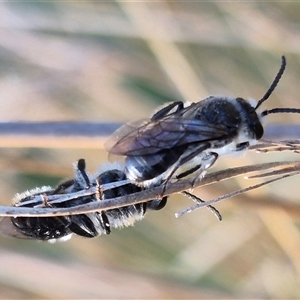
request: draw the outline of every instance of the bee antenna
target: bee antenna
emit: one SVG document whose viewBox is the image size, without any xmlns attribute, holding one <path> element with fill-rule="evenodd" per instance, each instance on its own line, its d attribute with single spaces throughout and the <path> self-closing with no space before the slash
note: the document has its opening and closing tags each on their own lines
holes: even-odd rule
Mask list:
<svg viewBox="0 0 300 300">
<path fill-rule="evenodd" d="M 260 115 L 262 117 L 263 117 L 270 114 L 281 113 L 298 113 L 298 114 L 300 113 L 300 109 L 292 108 L 274 108 L 272 109 L 263 111 Z"/>
<path fill-rule="evenodd" d="M 286 60 L 285 56 L 282 56 L 281 59 L 282 61 L 281 66 L 273 82 L 268 90 L 265 94 L 258 102 L 255 108 L 255 110 L 264 102 L 267 100 L 274 90 L 281 78 L 285 70 L 286 64 Z"/>
</svg>

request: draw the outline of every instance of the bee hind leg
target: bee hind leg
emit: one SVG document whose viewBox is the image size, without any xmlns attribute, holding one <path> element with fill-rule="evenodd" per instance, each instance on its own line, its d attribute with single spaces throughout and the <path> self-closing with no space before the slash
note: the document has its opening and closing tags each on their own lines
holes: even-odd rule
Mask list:
<svg viewBox="0 0 300 300">
<path fill-rule="evenodd" d="M 168 115 L 172 110 L 173 108 L 177 106 L 175 113 L 179 112 L 180 111 L 184 108 L 184 105 L 182 101 L 176 101 L 178 102 L 174 102 L 166 106 L 160 110 L 158 111 L 151 117 L 151 121 L 155 121 L 159 120 L 164 117 Z"/>
<path fill-rule="evenodd" d="M 184 191 L 183 190 L 182 194 L 197 203 L 205 203 L 205 201 L 194 195 L 188 192 Z M 220 212 L 215 207 L 211 205 L 206 205 L 207 209 L 211 211 L 217 218 L 220 222 L 222 220 L 222 216 Z"/>
</svg>

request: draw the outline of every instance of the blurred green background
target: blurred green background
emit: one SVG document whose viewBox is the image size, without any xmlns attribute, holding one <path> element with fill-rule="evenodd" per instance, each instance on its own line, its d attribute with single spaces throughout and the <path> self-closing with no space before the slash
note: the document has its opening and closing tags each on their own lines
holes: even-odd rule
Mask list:
<svg viewBox="0 0 300 300">
<path fill-rule="evenodd" d="M 233 2 L 167 1 L 149 2 L 119 1 L 99 2 L 25 1 L 17 2 L 9 1 L 0 3 L 0 121 L 69 121 L 122 122 L 148 117 L 160 105 L 169 101 L 183 100 L 196 101 L 212 94 L 260 98 L 267 90 L 279 68 L 282 53 L 287 57 L 287 71 L 266 107 L 299 107 L 300 49 L 300 2 Z M 299 210 L 287 211 L 285 205 L 299 203 L 299 187 L 296 176 L 216 205 L 224 217 L 221 223 L 207 210 L 201 209 L 175 220 L 174 214 L 192 203 L 180 195 L 172 197 L 164 210 L 150 213 L 134 227 L 113 231 L 111 235 L 90 240 L 74 236 L 70 242 L 53 244 L 0 237 L 0 298 L 46 298 L 142 298 L 300 298 L 300 247 Z M 62 179 L 73 176 L 72 163 L 81 157 L 86 158 L 88 169 L 91 173 L 108 159 L 101 140 L 97 146 L 87 140 L 80 147 L 71 139 L 67 144 L 27 148 L 30 139 L 26 143 L 22 139 L 15 148 L 0 147 L 0 177 L 1 205 L 9 205 L 15 193 L 43 185 L 55 185 Z M 275 160 L 297 159 L 298 155 L 289 153 L 259 154 L 252 152 L 239 159 L 222 158 L 214 169 Z M 203 199 L 209 199 L 255 182 L 242 179 L 230 181 L 194 191 Z M 299 123 L 298 116 L 272 115 L 267 123 Z M 283 205 L 272 205 L 275 200 Z M 269 201 L 270 205 L 264 205 L 262 201 Z"/>
</svg>

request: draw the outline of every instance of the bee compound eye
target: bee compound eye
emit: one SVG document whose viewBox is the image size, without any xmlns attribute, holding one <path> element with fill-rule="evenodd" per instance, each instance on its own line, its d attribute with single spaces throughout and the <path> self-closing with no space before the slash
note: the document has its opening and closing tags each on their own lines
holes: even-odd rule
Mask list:
<svg viewBox="0 0 300 300">
<path fill-rule="evenodd" d="M 259 121 L 257 124 L 256 122 L 255 129 L 256 140 L 260 140 L 262 137 L 264 133 L 264 129 L 261 123 Z"/>
</svg>

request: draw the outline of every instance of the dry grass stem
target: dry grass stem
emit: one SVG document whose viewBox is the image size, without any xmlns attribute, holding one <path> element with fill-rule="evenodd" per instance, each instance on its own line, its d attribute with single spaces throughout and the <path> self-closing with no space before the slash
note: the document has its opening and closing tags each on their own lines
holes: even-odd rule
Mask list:
<svg viewBox="0 0 300 300">
<path fill-rule="evenodd" d="M 10 207 L 4 206 L 0 207 L 0 216 L 6 217 L 9 216 L 52 216 L 73 215 L 98 211 L 107 210 L 139 203 L 145 202 L 152 199 L 160 198 L 164 189 L 163 185 L 154 188 L 144 190 L 138 193 L 131 194 L 112 199 L 107 199 L 104 201 L 91 202 L 91 203 L 69 208 L 44 208 L 36 207 L 32 208 L 9 206 Z M 231 193 L 201 204 L 197 205 L 197 207 L 203 207 L 230 197 L 243 193 L 247 191 L 287 177 L 297 175 L 300 169 L 300 161 L 286 162 L 277 162 L 265 163 L 234 168 L 232 168 L 208 174 L 199 182 L 197 182 L 195 187 L 211 184 L 237 176 L 244 176 L 249 173 L 276 168 L 281 168 L 278 174 L 287 173 L 287 174 L 257 185 Z M 50 205 L 52 201 L 62 202 L 84 196 L 96 194 L 98 191 L 98 187 L 91 187 L 91 188 L 74 193 L 63 195 L 53 195 L 47 197 L 47 201 Z M 184 191 L 191 188 L 191 180 L 178 180 L 178 181 L 170 183 L 165 187 L 165 195 L 170 195 Z M 42 196 L 37 196 L 33 200 L 38 202 L 40 204 L 42 200 Z M 111 187 L 116 185 L 103 186 L 103 189 L 113 188 Z M 127 183 L 122 182 L 116 184 L 118 185 Z M 264 176 L 269 176 L 269 171 L 268 174 Z"/>
</svg>

